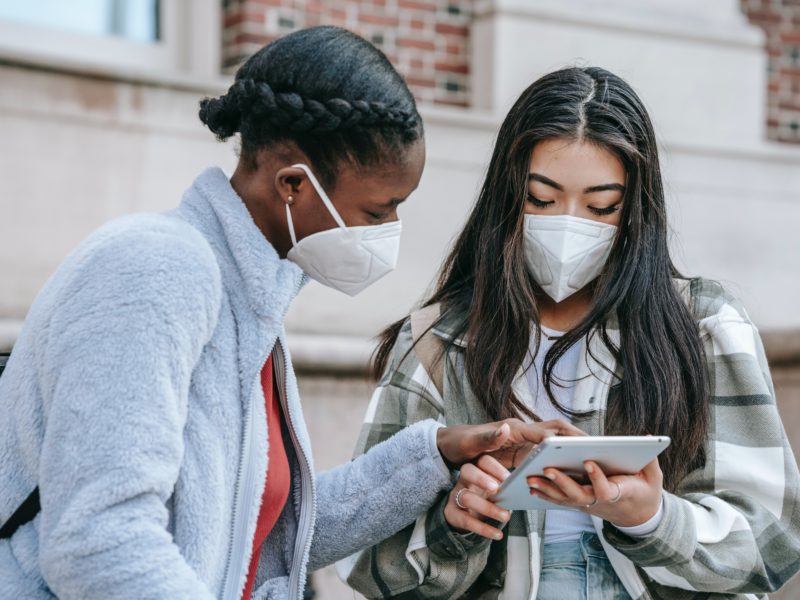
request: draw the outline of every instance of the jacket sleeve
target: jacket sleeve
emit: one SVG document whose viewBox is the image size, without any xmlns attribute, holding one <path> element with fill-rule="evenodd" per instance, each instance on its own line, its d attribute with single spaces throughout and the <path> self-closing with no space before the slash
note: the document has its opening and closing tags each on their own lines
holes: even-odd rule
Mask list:
<svg viewBox="0 0 800 600">
<path fill-rule="evenodd" d="M 346 557 L 359 550 L 377 543 L 404 528 L 435 502 L 440 492 L 451 485 L 451 475 L 440 456 L 436 444 L 436 430 L 441 426 L 429 419 L 409 426 L 350 462 L 320 474 L 317 479 L 317 495 L 318 501 L 315 532 L 310 553 L 309 570 L 320 568 Z"/>
<path fill-rule="evenodd" d="M 337 563 L 337 570 L 341 578 L 367 598 L 385 598 L 407 593 L 412 597 L 456 598 L 468 588 L 481 571 L 489 552 L 489 543 L 476 542 L 452 532 L 442 516 L 447 491 L 453 486 L 450 480 L 444 492 L 426 499 L 426 503 L 415 503 L 416 512 L 409 525 L 386 539 Z M 356 456 L 367 456 L 382 445 L 384 440 L 403 430 L 413 429 L 414 423 L 427 419 L 444 422 L 443 402 L 437 390 L 413 352 L 409 321 L 401 330 L 388 367 L 371 400 L 356 450 Z"/>
<path fill-rule="evenodd" d="M 43 577 L 55 595 L 65 600 L 169 598 L 212 600 L 212 594 L 184 559 L 168 531 L 168 512 L 165 505 L 173 490 L 182 460 L 183 436 L 191 374 L 202 348 L 214 330 L 220 304 L 221 284 L 214 256 L 199 234 L 181 225 L 157 222 L 150 227 L 116 230 L 73 259 L 70 272 L 64 274 L 57 294 L 59 303 L 50 322 L 47 346 L 40 367 L 46 420 L 40 466 L 41 521 L 40 534 L 40 561 Z"/>
<path fill-rule="evenodd" d="M 700 280 L 695 295 L 696 311 L 700 313 L 699 326 L 707 361 L 707 375 L 711 385 L 711 427 L 705 466 L 688 475 L 678 488 L 677 494 L 664 494 L 664 518 L 654 533 L 634 541 L 606 523 L 604 532 L 611 543 L 641 568 L 647 577 L 663 586 L 705 592 L 762 593 L 776 590 L 800 569 L 800 488 L 797 465 L 779 416 L 763 347 L 757 331 L 739 301 L 714 284 Z"/>
</svg>

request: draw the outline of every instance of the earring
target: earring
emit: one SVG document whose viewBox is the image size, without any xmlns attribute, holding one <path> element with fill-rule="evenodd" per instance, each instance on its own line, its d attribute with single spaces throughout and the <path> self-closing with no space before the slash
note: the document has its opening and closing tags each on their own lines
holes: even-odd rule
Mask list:
<svg viewBox="0 0 800 600">
<path fill-rule="evenodd" d="M 294 199 L 293 196 L 289 195 L 287 199 L 287 203 L 288 205 L 292 205 L 294 203 Z"/>
</svg>

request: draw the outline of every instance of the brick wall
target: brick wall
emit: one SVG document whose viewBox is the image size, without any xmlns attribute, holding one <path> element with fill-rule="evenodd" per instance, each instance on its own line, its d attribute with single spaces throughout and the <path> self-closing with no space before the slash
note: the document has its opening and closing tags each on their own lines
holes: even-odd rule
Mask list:
<svg viewBox="0 0 800 600">
<path fill-rule="evenodd" d="M 460 106 L 467 106 L 469 99 L 469 28 L 472 0 L 225 0 L 224 5 L 223 58 L 225 71 L 232 72 L 246 58 L 265 44 L 280 36 L 300 28 L 326 24 L 345 27 L 368 39 L 384 51 L 406 80 L 419 101 Z"/>
<path fill-rule="evenodd" d="M 766 50 L 768 54 L 768 99 L 767 132 L 769 138 L 785 142 L 800 143 L 800 2 L 796 0 L 741 0 L 742 9 L 752 23 L 762 28 L 766 35 Z"/>
</svg>

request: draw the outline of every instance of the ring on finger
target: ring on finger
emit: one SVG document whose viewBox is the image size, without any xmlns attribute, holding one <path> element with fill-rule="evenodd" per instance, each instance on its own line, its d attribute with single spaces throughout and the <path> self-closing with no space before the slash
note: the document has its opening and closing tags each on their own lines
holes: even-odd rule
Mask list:
<svg viewBox="0 0 800 600">
<path fill-rule="evenodd" d="M 461 497 L 462 493 L 468 491 L 467 488 L 460 488 L 462 489 L 458 490 L 454 499 L 456 506 L 462 510 L 469 510 L 466 506 L 461 503 Z"/>
<path fill-rule="evenodd" d="M 612 499 L 611 499 L 607 502 L 611 503 L 615 503 L 619 501 L 622 495 L 622 484 L 618 482 L 613 482 L 617 485 L 618 491 L 617 495 Z"/>
<path fill-rule="evenodd" d="M 585 509 L 586 507 L 587 509 L 592 507 L 598 503 L 598 499 L 596 498 L 594 498 L 592 502 L 588 504 L 585 505 Z"/>
</svg>

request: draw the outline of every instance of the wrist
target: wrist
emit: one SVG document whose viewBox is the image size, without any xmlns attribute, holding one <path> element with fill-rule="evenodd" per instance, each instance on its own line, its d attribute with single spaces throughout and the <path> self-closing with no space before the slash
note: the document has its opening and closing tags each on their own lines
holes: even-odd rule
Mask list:
<svg viewBox="0 0 800 600">
<path fill-rule="evenodd" d="M 451 429 L 445 426 L 440 426 L 436 432 L 436 445 L 439 453 L 444 463 L 450 471 L 458 469 L 458 465 L 454 464 L 448 457 L 448 453 L 446 449 L 452 445 L 452 435 L 453 433 Z"/>
<path fill-rule="evenodd" d="M 658 527 L 663 519 L 664 503 L 662 494 L 657 508 L 648 519 L 640 520 L 638 524 L 625 525 L 621 525 L 611 522 L 615 527 L 623 533 L 632 537 L 642 537 L 652 534 Z"/>
</svg>

